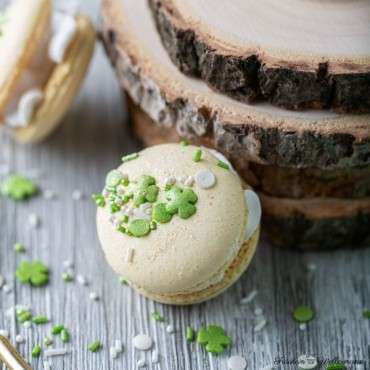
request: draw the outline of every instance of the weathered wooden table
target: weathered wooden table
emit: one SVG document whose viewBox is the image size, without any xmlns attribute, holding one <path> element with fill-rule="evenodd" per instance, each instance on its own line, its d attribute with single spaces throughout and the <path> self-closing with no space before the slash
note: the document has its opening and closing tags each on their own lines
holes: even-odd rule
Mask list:
<svg viewBox="0 0 370 370">
<path fill-rule="evenodd" d="M 61 128 L 45 143 L 32 147 L 19 147 L 4 133 L 0 134 L 0 169 L 9 164 L 10 171 L 35 176 L 42 189 L 54 190 L 58 198 L 49 201 L 41 195 L 25 203 L 15 203 L 0 197 L 0 272 L 6 279 L 11 289 L 9 293 L 0 290 L 0 329 L 8 330 L 12 339 L 18 334 L 24 335 L 27 342 L 18 345 L 20 352 L 30 361 L 32 346 L 40 342 L 50 332 L 51 324 L 27 329 L 5 313 L 9 308 L 17 304 L 29 305 L 35 314 L 44 314 L 50 317 L 53 323 L 63 323 L 71 330 L 71 344 L 64 345 L 56 339 L 54 347 L 68 347 L 72 353 L 52 360 L 52 369 L 94 370 L 111 369 L 131 370 L 136 368 L 137 359 L 147 358 L 147 369 L 173 370 L 177 369 L 216 370 L 227 369 L 227 359 L 232 354 L 239 354 L 247 359 L 249 369 L 260 369 L 280 361 L 277 369 L 298 369 L 296 362 L 299 355 L 312 354 L 324 361 L 337 358 L 353 362 L 347 368 L 369 368 L 370 348 L 370 321 L 362 317 L 362 310 L 370 307 L 370 250 L 359 250 L 304 254 L 274 248 L 265 241 L 261 242 L 257 255 L 248 271 L 239 282 L 217 299 L 192 307 L 169 307 L 148 301 L 120 283 L 117 277 L 106 263 L 98 242 L 95 227 L 95 206 L 90 200 L 90 194 L 101 189 L 107 171 L 119 164 L 121 155 L 140 148 L 127 129 L 127 115 L 122 106 L 122 98 L 112 71 L 99 46 L 90 73 L 83 90 Z M 188 324 L 196 328 L 211 323 L 222 325 L 233 340 L 232 348 L 220 356 L 210 356 L 196 345 L 187 343 L 183 332 Z M 52 271 L 50 284 L 44 288 L 31 288 L 15 282 L 14 273 L 19 262 L 24 259 L 44 261 Z M 153 337 L 160 359 L 159 364 L 151 364 L 151 353 L 141 353 L 133 348 L 132 337 L 139 333 L 147 333 Z M 303 303 L 315 307 L 316 317 L 303 331 L 291 317 L 292 310 Z M 73 261 L 76 273 L 88 277 L 90 284 L 86 287 L 76 283 L 65 283 L 61 278 L 64 260 Z M 116 339 L 122 339 L 125 351 L 115 360 L 110 359 L 109 348 Z M 254 312 L 258 306 L 263 309 L 267 324 L 260 332 L 254 332 L 254 326 L 258 320 Z M 100 339 L 105 348 L 96 354 L 87 351 L 87 344 Z M 35 230 L 29 227 L 28 218 L 33 212 L 41 218 L 41 226 Z M 14 242 L 22 242 L 28 249 L 25 255 L 16 254 L 13 249 Z M 241 305 L 240 300 L 254 290 L 259 292 L 250 304 Z M 154 310 L 164 315 L 165 324 L 157 323 L 150 316 Z M 43 369 L 41 358 L 32 361 L 33 369 Z M 85 196 L 82 200 L 73 200 L 73 193 L 80 190 Z M 173 334 L 166 333 L 166 324 L 172 324 L 176 330 Z M 100 301 L 92 301 L 88 296 L 95 291 L 100 297 Z M 92 1 L 88 9 L 94 14 L 97 3 Z M 355 361 L 363 361 L 363 367 L 353 365 Z"/>
</svg>

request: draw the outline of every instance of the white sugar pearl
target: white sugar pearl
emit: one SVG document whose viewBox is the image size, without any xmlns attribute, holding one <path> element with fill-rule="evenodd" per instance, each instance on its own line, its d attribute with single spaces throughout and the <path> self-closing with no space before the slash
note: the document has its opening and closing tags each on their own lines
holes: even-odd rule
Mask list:
<svg viewBox="0 0 370 370">
<path fill-rule="evenodd" d="M 30 227 L 34 229 L 38 228 L 41 224 L 41 220 L 39 216 L 34 213 L 31 213 L 28 218 L 28 223 Z"/>
<path fill-rule="evenodd" d="M 247 365 L 246 361 L 243 357 L 239 356 L 231 356 L 228 360 L 227 365 L 228 363 L 228 369 L 231 370 L 243 370 L 245 369 Z"/>
<path fill-rule="evenodd" d="M 21 344 L 25 342 L 25 339 L 22 335 L 18 334 L 15 339 L 16 343 L 17 343 Z"/>
<path fill-rule="evenodd" d="M 52 200 L 56 198 L 56 193 L 52 190 L 49 189 L 45 190 L 43 195 L 46 200 Z"/>
<path fill-rule="evenodd" d="M 145 351 L 150 349 L 152 347 L 153 343 L 153 341 L 151 337 L 145 334 L 139 334 L 133 338 L 133 344 L 136 349 Z"/>
<path fill-rule="evenodd" d="M 122 341 L 117 339 L 115 342 L 115 346 L 114 347 L 118 353 L 121 353 L 123 350 L 123 346 Z"/>
<path fill-rule="evenodd" d="M 213 172 L 209 170 L 201 170 L 203 171 L 199 171 L 195 176 L 195 179 L 196 183 L 200 188 L 205 189 L 209 189 L 213 187 L 216 183 L 216 178 Z"/>
<path fill-rule="evenodd" d="M 139 359 L 137 362 L 137 367 L 140 368 L 145 366 L 146 364 L 145 360 L 143 359 Z"/>
<path fill-rule="evenodd" d="M 110 350 L 110 356 L 112 359 L 116 359 L 118 357 L 118 353 L 115 347 L 111 347 Z"/>
<path fill-rule="evenodd" d="M 78 276 L 77 274 L 77 279 L 76 277 L 78 283 L 83 286 L 87 286 L 88 285 L 88 281 L 87 280 L 84 276 L 79 274 Z"/>
<path fill-rule="evenodd" d="M 91 292 L 89 296 L 90 299 L 96 301 L 98 301 L 100 299 L 99 295 L 95 292 Z"/>
<path fill-rule="evenodd" d="M 2 290 L 3 288 L 4 293 L 9 294 L 12 290 L 10 286 L 6 284 L 4 284 Z"/>
<path fill-rule="evenodd" d="M 166 328 L 167 333 L 171 333 L 170 334 L 174 333 L 174 329 L 173 325 L 168 325 Z"/>
<path fill-rule="evenodd" d="M 9 333 L 8 331 L 4 329 L 0 329 L 0 335 L 6 338 L 9 338 Z"/>
<path fill-rule="evenodd" d="M 314 357 L 309 355 L 302 355 L 298 357 L 298 365 L 300 369 L 307 370 L 311 370 L 316 368 L 318 364 L 317 358 Z"/>
</svg>

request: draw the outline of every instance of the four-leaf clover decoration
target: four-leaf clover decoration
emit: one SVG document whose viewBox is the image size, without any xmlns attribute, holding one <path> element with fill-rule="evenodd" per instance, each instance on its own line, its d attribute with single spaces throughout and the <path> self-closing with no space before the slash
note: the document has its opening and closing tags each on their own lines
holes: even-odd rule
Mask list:
<svg viewBox="0 0 370 370">
<path fill-rule="evenodd" d="M 211 325 L 206 328 L 201 328 L 198 333 L 197 338 L 197 342 L 205 347 L 206 351 L 217 354 L 222 353 L 225 349 L 227 347 L 231 344 L 231 339 L 226 334 L 223 328 L 215 325 Z"/>
<path fill-rule="evenodd" d="M 186 219 L 190 217 L 195 214 L 196 210 L 196 206 L 194 204 L 197 202 L 198 198 L 194 191 L 189 188 L 182 189 L 174 185 L 171 189 L 166 191 L 166 199 L 169 201 L 166 205 L 166 211 L 173 215 L 177 213 L 180 218 Z"/>
<path fill-rule="evenodd" d="M 154 203 L 157 199 L 157 197 L 159 192 L 159 188 L 156 184 L 156 181 L 154 177 L 146 175 L 144 175 L 140 177 L 136 191 L 134 193 L 134 205 L 138 207 L 139 206 L 147 202 Z"/>
<path fill-rule="evenodd" d="M 20 282 L 24 283 L 28 283 L 34 286 L 42 286 L 47 284 L 49 280 L 49 270 L 42 262 L 38 261 L 32 262 L 24 261 L 20 263 L 20 264 L 16 272 L 16 276 Z"/>
<path fill-rule="evenodd" d="M 2 184 L 1 189 L 1 193 L 6 196 L 15 200 L 23 200 L 28 198 L 36 194 L 38 190 L 37 186 L 29 179 L 23 176 L 17 175 L 12 175 Z"/>
</svg>

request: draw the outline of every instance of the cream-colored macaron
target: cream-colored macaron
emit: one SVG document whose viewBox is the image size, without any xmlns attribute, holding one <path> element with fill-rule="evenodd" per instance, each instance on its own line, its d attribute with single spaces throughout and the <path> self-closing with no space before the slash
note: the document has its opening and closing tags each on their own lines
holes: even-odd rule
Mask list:
<svg viewBox="0 0 370 370">
<path fill-rule="evenodd" d="M 123 158 L 123 163 L 119 168 L 108 173 L 103 193 L 94 196 L 99 207 L 97 214 L 97 228 L 100 241 L 108 261 L 115 271 L 128 281 L 131 286 L 147 297 L 159 302 L 180 305 L 198 303 L 216 296 L 236 281 L 248 266 L 255 252 L 258 241 L 261 209 L 258 197 L 252 190 L 245 186 L 227 161 L 220 153 L 195 146 L 180 144 L 165 144 L 152 147 Z"/>
<path fill-rule="evenodd" d="M 84 16 L 59 12 L 53 12 L 51 0 L 12 0 L 2 14 L 0 26 L 0 122 L 13 129 L 16 138 L 19 142 L 26 143 L 38 142 L 44 139 L 58 126 L 79 90 L 82 81 L 85 75 L 93 53 L 96 37 L 96 33 L 89 19 Z"/>
</svg>

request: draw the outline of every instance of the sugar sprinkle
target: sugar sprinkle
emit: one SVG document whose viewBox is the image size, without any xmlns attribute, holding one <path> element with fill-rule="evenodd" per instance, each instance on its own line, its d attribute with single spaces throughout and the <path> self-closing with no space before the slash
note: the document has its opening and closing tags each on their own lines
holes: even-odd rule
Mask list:
<svg viewBox="0 0 370 370">
<path fill-rule="evenodd" d="M 67 349 L 63 348 L 51 348 L 53 349 L 48 349 L 44 351 L 44 355 L 47 357 L 63 356 L 69 353 L 69 351 Z"/>
<path fill-rule="evenodd" d="M 254 332 L 258 332 L 262 330 L 266 325 L 267 323 L 267 321 L 264 317 L 261 321 L 254 326 Z"/>
<path fill-rule="evenodd" d="M 298 365 L 300 369 L 305 370 L 310 370 L 315 369 L 318 365 L 317 357 L 316 359 L 314 356 L 306 355 L 302 355 L 298 357 Z"/>
<path fill-rule="evenodd" d="M 17 334 L 15 339 L 16 343 L 21 344 L 25 342 L 25 340 L 24 336 L 23 336 L 19 334 Z"/>
<path fill-rule="evenodd" d="M 146 364 L 146 363 L 145 359 L 139 359 L 137 362 L 137 367 L 140 368 L 144 367 Z"/>
<path fill-rule="evenodd" d="M 241 356 L 239 356 L 235 355 L 237 356 L 232 356 L 228 359 L 227 363 L 228 367 L 229 370 L 242 370 L 246 369 L 247 365 L 246 359 Z"/>
<path fill-rule="evenodd" d="M 151 358 L 152 363 L 155 364 L 159 362 L 159 355 L 157 350 L 153 350 Z"/>
<path fill-rule="evenodd" d="M 133 344 L 136 349 L 145 351 L 150 349 L 152 347 L 153 343 L 153 341 L 151 337 L 145 334 L 139 334 L 133 338 Z"/>
<path fill-rule="evenodd" d="M 100 299 L 99 295 L 95 292 L 91 292 L 89 295 L 90 300 L 97 301 Z"/>
<path fill-rule="evenodd" d="M 167 333 L 171 333 L 170 334 L 174 333 L 174 329 L 173 325 L 169 324 L 170 325 L 167 325 L 166 329 Z"/>
<path fill-rule="evenodd" d="M 254 290 L 251 292 L 245 297 L 241 299 L 241 304 L 247 304 L 253 301 L 256 296 L 257 296 L 258 292 L 257 290 Z"/>
<path fill-rule="evenodd" d="M 30 228 L 35 229 L 39 227 L 40 227 L 41 223 L 41 219 L 40 218 L 37 214 L 33 213 L 30 213 L 28 217 L 28 224 Z"/>
</svg>

